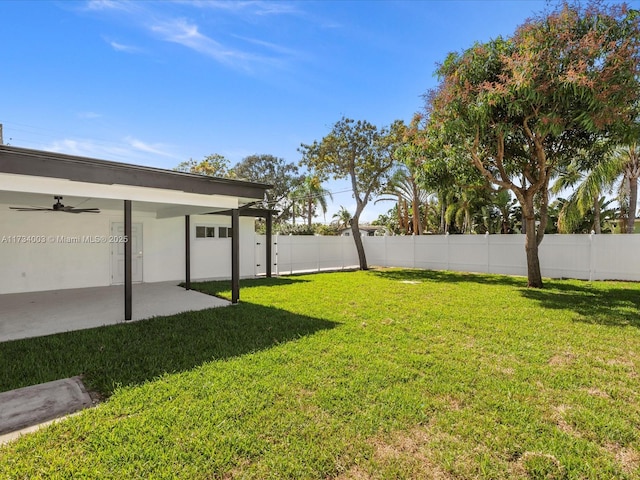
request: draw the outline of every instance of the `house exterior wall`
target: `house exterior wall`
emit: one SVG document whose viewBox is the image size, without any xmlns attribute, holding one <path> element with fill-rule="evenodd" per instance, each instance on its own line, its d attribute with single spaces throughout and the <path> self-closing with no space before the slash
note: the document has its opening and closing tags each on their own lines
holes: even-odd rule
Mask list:
<svg viewBox="0 0 640 480">
<path fill-rule="evenodd" d="M 60 212 L 19 212 L 10 210 L 8 205 L 0 204 L 0 294 L 104 286 L 112 285 L 112 246 L 109 242 L 112 222 L 123 222 L 122 211 L 105 210 L 98 214 L 71 214 Z M 133 211 L 132 222 L 143 224 L 143 282 L 183 281 L 185 273 L 185 217 L 156 219 L 154 214 Z M 231 217 L 210 215 L 191 215 L 191 270 L 192 280 L 215 278 L 226 279 L 231 277 L 231 238 L 196 239 L 195 228 L 199 224 L 230 226 Z M 255 276 L 254 219 L 240 218 L 240 273 L 243 278 Z"/>
</svg>

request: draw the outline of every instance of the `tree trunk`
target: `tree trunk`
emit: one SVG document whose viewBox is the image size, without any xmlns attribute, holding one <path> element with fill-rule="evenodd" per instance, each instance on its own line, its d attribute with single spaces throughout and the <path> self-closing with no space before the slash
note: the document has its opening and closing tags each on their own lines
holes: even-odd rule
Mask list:
<svg viewBox="0 0 640 480">
<path fill-rule="evenodd" d="M 502 225 L 501 230 L 503 234 L 508 234 L 509 232 L 510 225 L 508 217 L 508 214 L 505 215 L 503 211 L 502 218 Z"/>
<path fill-rule="evenodd" d="M 403 226 L 407 234 L 409 233 L 410 227 L 409 218 L 408 205 L 405 199 L 402 199 L 403 207 Z"/>
<path fill-rule="evenodd" d="M 296 205 L 295 201 L 292 201 L 292 223 L 294 227 L 296 224 Z"/>
<path fill-rule="evenodd" d="M 638 177 L 630 177 L 629 180 L 630 184 L 629 189 L 629 209 L 627 219 L 627 233 L 630 234 L 634 233 L 635 221 L 637 210 L 638 181 Z"/>
<path fill-rule="evenodd" d="M 528 205 L 522 205 L 524 225 L 526 229 L 525 238 L 525 246 L 527 266 L 528 287 L 537 288 L 543 288 L 543 284 L 540 267 L 538 249 L 538 241 L 536 231 L 535 218 L 533 202 L 533 195 L 525 201 Z"/>
<path fill-rule="evenodd" d="M 413 199 L 412 198 L 413 218 L 413 233 L 420 236 L 422 228 L 420 218 L 419 200 L 418 195 L 417 186 L 411 178 Z"/>
<path fill-rule="evenodd" d="M 368 270 L 366 255 L 359 227 L 359 213 L 353 217 L 351 227 L 353 237 L 356 248 L 358 254 L 360 270 Z"/>
<path fill-rule="evenodd" d="M 600 198 L 599 193 L 597 194 L 594 200 L 594 224 L 593 229 L 596 234 L 601 234 L 601 221 Z"/>
<path fill-rule="evenodd" d="M 445 205 L 444 194 L 442 194 L 440 200 L 440 231 L 441 235 L 446 233 L 445 212 L 446 212 Z"/>
</svg>

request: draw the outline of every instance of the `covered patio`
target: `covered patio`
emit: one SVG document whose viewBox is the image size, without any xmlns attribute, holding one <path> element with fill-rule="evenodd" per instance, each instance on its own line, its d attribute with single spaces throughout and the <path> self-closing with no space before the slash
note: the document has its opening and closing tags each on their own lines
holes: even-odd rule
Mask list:
<svg viewBox="0 0 640 480">
<path fill-rule="evenodd" d="M 231 279 L 232 303 L 239 302 L 239 278 L 255 275 L 254 252 L 254 223 L 250 207 L 261 202 L 269 185 L 214 177 L 0 145 L 0 260 L 3 270 L 0 283 L 0 341 L 54 333 L 225 305 L 224 301 L 189 291 L 191 279 Z M 271 211 L 255 211 L 271 226 Z M 180 281 L 186 284 L 186 290 L 176 286 Z"/>
<path fill-rule="evenodd" d="M 120 323 L 124 322 L 122 312 L 122 286 L 117 286 L 97 287 L 8 294 L 2 295 L 0 305 L 0 342 L 47 335 Z M 228 301 L 191 290 L 186 290 L 172 282 L 133 284 L 133 295 L 136 299 L 133 304 L 132 321 L 148 319 L 153 317 L 173 315 L 187 311 L 195 311 L 231 305 Z"/>
</svg>

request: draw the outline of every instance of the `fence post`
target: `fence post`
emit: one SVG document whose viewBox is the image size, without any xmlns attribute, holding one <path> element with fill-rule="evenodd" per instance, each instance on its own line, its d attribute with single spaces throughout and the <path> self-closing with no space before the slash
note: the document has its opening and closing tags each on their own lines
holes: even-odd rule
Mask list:
<svg viewBox="0 0 640 480">
<path fill-rule="evenodd" d="M 383 250 L 384 254 L 383 259 L 384 265 L 382 265 L 386 268 L 389 267 L 388 256 L 388 246 L 387 235 L 385 234 L 383 238 L 384 239 L 383 244 Z"/>
<path fill-rule="evenodd" d="M 416 269 L 416 236 L 414 232 L 412 235 L 412 268 Z"/>
<path fill-rule="evenodd" d="M 293 273 L 293 252 L 294 248 L 293 243 L 293 238 L 292 234 L 289 234 L 289 257 L 290 275 L 294 274 Z"/>
<path fill-rule="evenodd" d="M 446 270 L 450 270 L 450 248 L 449 235 L 449 231 L 445 232 L 446 248 Z"/>
<path fill-rule="evenodd" d="M 487 273 L 490 273 L 490 236 L 489 231 L 485 232 L 486 244 L 486 253 L 487 259 L 486 263 L 487 267 Z"/>
<path fill-rule="evenodd" d="M 594 273 L 594 233 L 589 234 L 589 281 L 593 281 Z"/>
</svg>

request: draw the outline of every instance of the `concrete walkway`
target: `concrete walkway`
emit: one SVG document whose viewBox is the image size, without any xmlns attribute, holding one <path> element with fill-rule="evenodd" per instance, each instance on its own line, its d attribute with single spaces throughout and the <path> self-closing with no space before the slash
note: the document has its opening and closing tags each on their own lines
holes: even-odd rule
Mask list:
<svg viewBox="0 0 640 480">
<path fill-rule="evenodd" d="M 35 426 L 40 426 L 53 420 L 70 414 L 91 406 L 92 400 L 78 376 L 67 379 L 59 380 L 22 388 L 0 394 L 0 444 L 10 441 L 29 431 L 33 431 Z"/>
<path fill-rule="evenodd" d="M 120 323 L 124 322 L 124 287 L 120 286 L 100 287 L 0 295 L 0 342 L 47 335 Z M 230 305 L 228 301 L 198 292 L 185 290 L 174 282 L 133 284 L 132 301 L 132 320 L 141 320 L 149 318 Z"/>
</svg>

